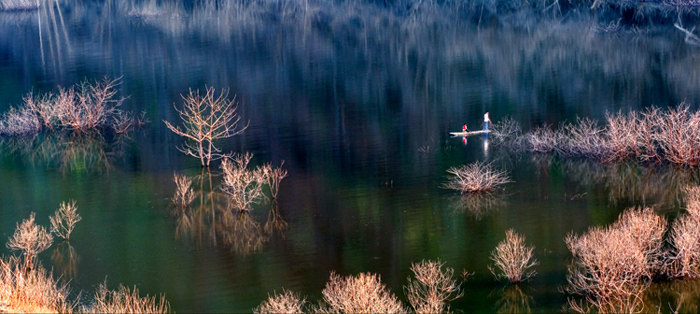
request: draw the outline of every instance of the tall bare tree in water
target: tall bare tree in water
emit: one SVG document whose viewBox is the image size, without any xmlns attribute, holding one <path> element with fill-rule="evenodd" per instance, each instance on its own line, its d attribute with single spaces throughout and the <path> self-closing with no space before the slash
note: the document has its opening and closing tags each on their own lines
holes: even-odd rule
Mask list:
<svg viewBox="0 0 700 314">
<path fill-rule="evenodd" d="M 202 166 L 208 168 L 211 161 L 222 157 L 221 150 L 214 145 L 213 140 L 230 137 L 240 134 L 247 128 L 248 124 L 244 126 L 239 126 L 240 118 L 237 112 L 237 105 L 235 99 L 228 100 L 228 89 L 222 90 L 217 96 L 213 87 L 208 87 L 203 95 L 198 91 L 190 90 L 188 95 L 182 95 L 185 104 L 182 110 L 175 108 L 183 122 L 183 128 L 173 125 L 169 122 L 164 120 L 167 127 L 175 133 L 190 140 L 178 149 L 186 154 L 199 158 Z"/>
</svg>

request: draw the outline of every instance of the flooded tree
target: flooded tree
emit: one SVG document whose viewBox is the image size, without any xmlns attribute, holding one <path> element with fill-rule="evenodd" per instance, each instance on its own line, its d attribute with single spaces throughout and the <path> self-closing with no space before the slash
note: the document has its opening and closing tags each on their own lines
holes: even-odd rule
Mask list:
<svg viewBox="0 0 700 314">
<path fill-rule="evenodd" d="M 202 167 L 209 167 L 211 160 L 222 158 L 221 150 L 214 145 L 215 140 L 227 138 L 240 134 L 248 127 L 239 125 L 241 119 L 237 112 L 238 107 L 234 99 L 228 99 L 228 89 L 224 89 L 217 96 L 214 87 L 209 87 L 203 95 L 198 91 L 190 90 L 188 95 L 182 95 L 186 105 L 181 109 L 176 109 L 183 123 L 183 127 L 176 126 L 165 120 L 163 121 L 169 129 L 178 135 L 186 138 L 188 142 L 178 149 L 185 154 L 198 158 Z"/>
</svg>

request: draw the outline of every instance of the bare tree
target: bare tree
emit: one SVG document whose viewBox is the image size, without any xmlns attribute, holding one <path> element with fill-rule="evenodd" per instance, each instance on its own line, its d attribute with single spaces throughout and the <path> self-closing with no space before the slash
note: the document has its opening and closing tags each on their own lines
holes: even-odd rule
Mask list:
<svg viewBox="0 0 700 314">
<path fill-rule="evenodd" d="M 25 272 L 31 269 L 34 260 L 38 254 L 51 246 L 54 237 L 43 227 L 35 224 L 35 214 L 31 213 L 30 217 L 22 222 L 21 224 L 18 224 L 14 233 L 7 243 L 7 247 L 12 250 L 19 250 L 24 252 L 25 256 Z"/>
<path fill-rule="evenodd" d="M 68 241 L 76 223 L 80 221 L 82 218 L 77 212 L 76 201 L 73 201 L 69 203 L 63 202 L 60 204 L 60 208 L 56 211 L 54 215 L 49 217 L 51 224 L 51 231 L 55 232 L 57 235 L 67 241 Z"/>
<path fill-rule="evenodd" d="M 415 277 L 413 280 L 409 277 L 407 286 L 404 286 L 404 290 L 408 298 L 410 304 L 416 313 L 440 313 L 449 312 L 449 302 L 463 296 L 463 292 L 460 289 L 460 284 L 453 278 L 454 270 L 448 267 L 443 271 L 444 263 L 439 260 L 435 261 L 422 261 L 419 263 L 413 263 L 411 267 Z"/>
<path fill-rule="evenodd" d="M 172 125 L 169 121 L 163 121 L 169 129 L 178 135 L 186 138 L 190 141 L 178 149 L 182 152 L 200 159 L 201 166 L 208 168 L 211 160 L 223 157 L 222 151 L 213 144 L 214 140 L 231 137 L 242 133 L 249 125 L 239 127 L 240 117 L 237 112 L 238 107 L 234 99 L 228 100 L 229 89 L 222 90 L 217 96 L 213 87 L 208 87 L 202 96 L 199 91 L 190 90 L 188 95 L 181 95 L 185 102 L 184 109 L 176 109 L 183 122 L 183 127 Z"/>
</svg>

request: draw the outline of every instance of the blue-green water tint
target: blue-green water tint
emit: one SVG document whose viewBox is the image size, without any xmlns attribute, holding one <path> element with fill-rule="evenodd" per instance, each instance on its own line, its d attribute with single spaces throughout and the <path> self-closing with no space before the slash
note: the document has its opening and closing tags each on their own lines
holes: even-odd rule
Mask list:
<svg viewBox="0 0 700 314">
<path fill-rule="evenodd" d="M 570 232 L 582 233 L 590 226 L 608 224 L 627 206 L 650 205 L 671 218 L 679 212 L 680 187 L 698 181 L 695 171 L 561 160 L 537 155 L 517 155 L 489 144 L 481 137 L 470 137 L 466 143 L 446 135 L 467 123 L 473 130 L 481 126 L 483 113 L 488 110 L 494 122 L 510 116 L 527 128 L 588 117 L 602 120 L 608 112 L 640 110 L 651 105 L 671 107 L 685 100 L 695 109 L 700 100 L 695 48 L 684 42 L 683 34 L 670 26 L 611 31 L 608 24 L 583 16 L 527 20 L 506 24 L 494 18 L 462 18 L 469 13 L 444 16 L 425 7 L 412 16 L 368 4 L 311 2 L 311 10 L 296 2 L 256 2 L 243 9 L 234 7 L 128 1 L 82 3 L 62 0 L 33 12 L 0 12 L 0 109 L 19 105 L 27 92 L 44 92 L 103 77 L 121 77 L 120 96 L 127 97 L 123 109 L 144 113 L 151 122 L 126 138 L 90 140 L 49 136 L 4 142 L 0 161 L 2 236 L 11 236 L 16 224 L 34 212 L 43 226 L 62 201 L 76 200 L 82 219 L 70 239 L 76 263 L 67 265 L 58 242 L 41 256 L 43 263 L 69 278 L 72 287 L 89 295 L 100 281 L 138 287 L 142 294 L 165 294 L 175 312 L 248 312 L 275 291 L 290 289 L 317 301 L 331 271 L 344 275 L 375 272 L 401 299 L 412 262 L 439 258 L 449 267 L 475 273 L 464 283 L 465 297 L 452 303 L 452 310 L 470 312 L 506 310 L 510 304 L 528 305 L 533 312 L 559 311 L 567 298 L 561 291 L 570 257 L 563 238 Z M 176 150 L 183 140 L 163 126 L 162 120 L 179 121 L 173 107 L 182 105 L 181 93 L 207 86 L 230 88 L 240 104 L 239 111 L 249 127 L 242 135 L 219 142 L 226 152 L 253 152 L 255 164 L 271 162 L 290 171 L 279 189 L 279 217 L 288 224 L 282 233 L 267 235 L 259 249 L 241 250 L 223 240 L 224 230 L 203 216 L 195 237 L 177 233 L 180 222 L 171 201 L 174 191 L 173 172 L 199 175 L 199 161 Z M 489 253 L 512 227 L 536 247 L 538 275 L 522 286 L 522 293 L 505 288 L 488 272 Z M 488 197 L 461 196 L 442 188 L 447 168 L 483 160 L 511 174 L 505 192 Z M 259 206 L 247 217 L 263 228 L 268 219 L 269 203 Z"/>
</svg>

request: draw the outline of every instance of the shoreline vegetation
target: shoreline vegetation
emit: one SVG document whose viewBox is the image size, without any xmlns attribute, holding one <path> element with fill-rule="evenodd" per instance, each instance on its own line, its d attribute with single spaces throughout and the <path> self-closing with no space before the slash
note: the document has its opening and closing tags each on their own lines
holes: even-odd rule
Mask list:
<svg viewBox="0 0 700 314">
<path fill-rule="evenodd" d="M 538 126 L 525 134 L 518 123 L 511 119 L 506 118 L 495 124 L 492 138 L 494 143 L 516 151 L 557 155 L 569 159 L 587 159 L 604 163 L 638 162 L 642 164 L 671 164 L 684 167 L 697 168 L 700 164 L 700 112 L 691 110 L 689 104 L 681 103 L 677 107 L 664 109 L 652 107 L 640 112 L 634 111 L 627 113 L 618 112 L 614 114 L 607 114 L 605 124 L 600 127 L 596 121 L 586 118 L 578 118 L 575 123 L 566 122 L 556 129 L 549 126 Z"/>
<path fill-rule="evenodd" d="M 54 273 L 43 267 L 37 256 L 53 244 L 54 234 L 63 239 L 59 247 L 65 244 L 70 247 L 69 237 L 76 224 L 81 220 L 75 201 L 62 203 L 54 215 L 50 217 L 52 227 L 49 232 L 45 227 L 35 224 L 35 214 L 31 213 L 29 218 L 18 224 L 14 233 L 8 240 L 7 247 L 20 254 L 0 258 L 0 312 L 15 313 L 164 313 L 170 312 L 170 306 L 163 296 L 158 297 L 150 296 L 141 297 L 137 288 L 129 288 L 120 284 L 116 290 L 108 290 L 106 281 L 99 284 L 91 300 L 81 304 L 81 291 L 73 301 L 69 296 L 73 295 L 67 282 L 54 278 Z"/>
</svg>

